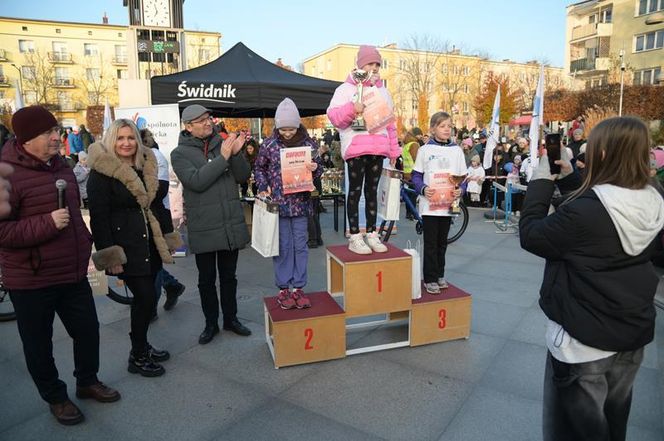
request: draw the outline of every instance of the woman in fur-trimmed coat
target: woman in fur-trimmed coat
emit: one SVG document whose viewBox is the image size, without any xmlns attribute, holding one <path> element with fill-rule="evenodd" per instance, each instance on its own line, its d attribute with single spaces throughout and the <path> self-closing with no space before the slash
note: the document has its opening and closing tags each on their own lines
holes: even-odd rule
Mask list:
<svg viewBox="0 0 664 441">
<path fill-rule="evenodd" d="M 110 275 L 116 275 L 126 283 L 134 298 L 131 307 L 131 349 L 128 365 L 128 371 L 149 377 L 163 375 L 164 369 L 158 362 L 169 359 L 168 352 L 153 348 L 147 341 L 147 331 L 156 300 L 155 277 L 163 262 L 172 263 L 171 251 L 180 246 L 180 235 L 173 232 L 172 224 L 160 210 L 158 201 L 155 197 L 158 189 L 158 166 L 153 152 L 141 144 L 139 133 L 133 122 L 124 118 L 113 122 L 102 142 L 92 144 L 89 148 L 88 162 L 91 170 L 87 186 L 91 228 L 96 251 L 92 257 L 96 267 Z"/>
</svg>

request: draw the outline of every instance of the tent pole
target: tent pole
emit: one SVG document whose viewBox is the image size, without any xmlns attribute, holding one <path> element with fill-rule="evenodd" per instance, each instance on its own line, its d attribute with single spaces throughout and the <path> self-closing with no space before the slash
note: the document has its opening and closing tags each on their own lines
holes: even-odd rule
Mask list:
<svg viewBox="0 0 664 441">
<path fill-rule="evenodd" d="M 258 136 L 259 142 L 262 142 L 262 118 L 258 118 Z"/>
</svg>

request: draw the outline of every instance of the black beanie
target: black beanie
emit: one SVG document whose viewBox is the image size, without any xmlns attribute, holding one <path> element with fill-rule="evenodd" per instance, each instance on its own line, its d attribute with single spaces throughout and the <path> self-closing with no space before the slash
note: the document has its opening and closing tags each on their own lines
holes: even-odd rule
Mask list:
<svg viewBox="0 0 664 441">
<path fill-rule="evenodd" d="M 12 116 L 12 126 L 17 140 L 21 145 L 30 140 L 50 130 L 59 125 L 54 116 L 46 109 L 40 106 L 29 106 L 19 110 Z"/>
</svg>

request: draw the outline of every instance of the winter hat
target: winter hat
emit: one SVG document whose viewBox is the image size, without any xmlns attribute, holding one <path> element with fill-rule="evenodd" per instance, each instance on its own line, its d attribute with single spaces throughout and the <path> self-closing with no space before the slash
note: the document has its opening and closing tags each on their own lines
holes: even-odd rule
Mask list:
<svg viewBox="0 0 664 441">
<path fill-rule="evenodd" d="M 301 123 L 299 112 L 294 102 L 289 98 L 285 98 L 277 107 L 275 115 L 275 126 L 277 129 L 284 128 L 299 128 Z"/>
<path fill-rule="evenodd" d="M 82 160 L 86 160 L 88 156 L 88 154 L 86 152 L 82 151 L 78 153 L 78 157 L 79 161 Z"/>
<path fill-rule="evenodd" d="M 462 142 L 462 144 L 463 146 L 472 147 L 472 140 L 469 138 L 465 138 Z"/>
<path fill-rule="evenodd" d="M 201 116 L 206 113 L 212 113 L 208 109 L 198 104 L 194 104 L 187 107 L 183 110 L 181 118 L 183 122 L 188 123 L 195 120 Z"/>
<path fill-rule="evenodd" d="M 21 145 L 59 125 L 58 122 L 48 110 L 41 106 L 29 106 L 19 110 L 12 116 L 12 126 L 18 142 Z"/>
<path fill-rule="evenodd" d="M 382 64 L 382 58 L 380 54 L 374 46 L 366 45 L 361 45 L 358 51 L 357 56 L 357 68 L 361 69 L 364 66 L 370 63 L 374 63 Z"/>
<path fill-rule="evenodd" d="M 471 159 L 471 161 L 479 163 L 481 162 L 480 159 L 479 155 L 474 155 Z"/>
</svg>

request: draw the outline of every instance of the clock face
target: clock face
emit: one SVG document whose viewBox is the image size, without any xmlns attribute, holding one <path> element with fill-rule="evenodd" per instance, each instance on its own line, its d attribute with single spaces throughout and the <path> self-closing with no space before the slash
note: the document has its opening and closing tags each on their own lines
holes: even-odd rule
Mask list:
<svg viewBox="0 0 664 441">
<path fill-rule="evenodd" d="M 143 8 L 143 24 L 148 26 L 171 27 L 169 0 L 142 0 Z"/>
</svg>

